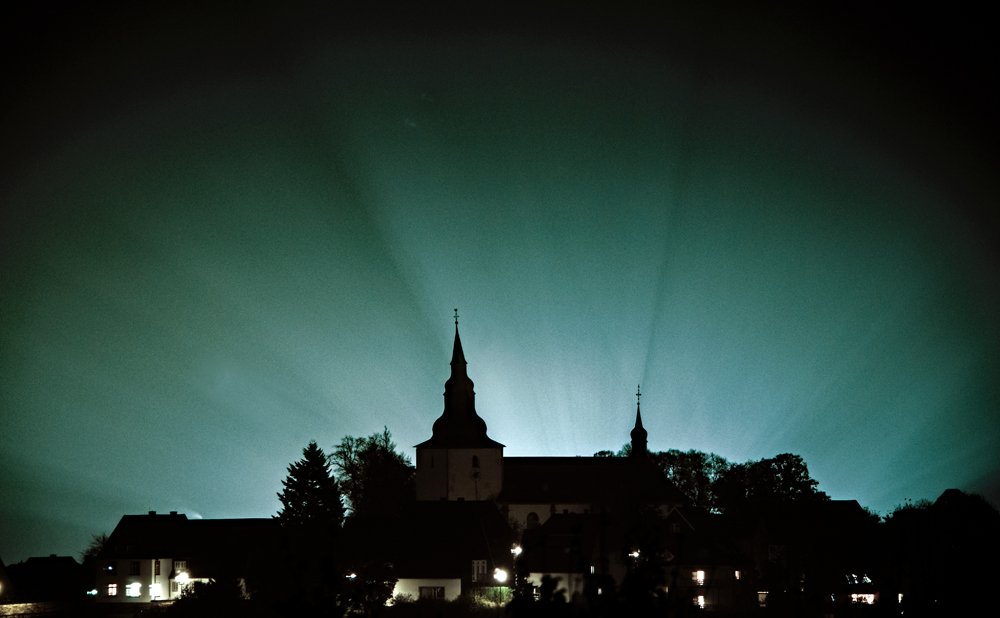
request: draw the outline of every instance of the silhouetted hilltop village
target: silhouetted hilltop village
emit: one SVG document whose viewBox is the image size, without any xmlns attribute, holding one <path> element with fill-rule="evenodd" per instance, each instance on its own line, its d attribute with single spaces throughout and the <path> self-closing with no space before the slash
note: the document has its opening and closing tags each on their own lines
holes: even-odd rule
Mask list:
<svg viewBox="0 0 1000 618">
<path fill-rule="evenodd" d="M 698 451 L 649 452 L 639 401 L 629 443 L 618 452 L 603 451 L 592 457 L 506 457 L 477 411 L 456 318 L 455 338 L 443 414 L 434 422 L 429 440 L 417 445 L 415 466 L 397 451 L 388 429 L 366 438 L 345 437 L 329 455 L 312 442 L 290 467 L 279 498 L 283 506 L 275 518 L 199 520 L 174 512 L 124 516 L 110 536 L 96 536 L 81 560 L 54 555 L 0 568 L 0 616 L 32 615 L 321 616 L 333 615 L 438 616 L 496 615 L 527 616 L 684 616 L 704 613 L 722 616 L 972 615 L 997 581 L 1000 513 L 983 498 L 950 488 L 933 502 L 905 503 L 882 519 L 852 500 L 833 500 L 818 490 L 802 458 L 789 454 L 738 465 Z"/>
</svg>

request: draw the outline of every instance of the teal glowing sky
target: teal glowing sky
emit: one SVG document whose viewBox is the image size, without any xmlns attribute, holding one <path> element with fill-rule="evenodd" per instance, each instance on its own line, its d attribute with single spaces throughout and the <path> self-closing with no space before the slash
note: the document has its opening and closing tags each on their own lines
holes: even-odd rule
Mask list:
<svg viewBox="0 0 1000 618">
<path fill-rule="evenodd" d="M 814 23 L 768 27 L 763 20 L 732 40 L 690 14 L 641 28 L 632 21 L 527 27 L 514 20 L 496 26 L 350 23 L 324 15 L 148 20 L 128 14 L 89 34 L 75 16 L 60 23 L 36 19 L 11 48 L 23 54 L 6 69 L 14 94 L 4 102 L 0 317 L 0 556 L 7 564 L 35 555 L 78 553 L 92 532 L 110 532 L 122 514 L 175 510 L 202 517 L 265 517 L 274 514 L 285 468 L 311 439 L 328 449 L 345 435 L 369 435 L 386 425 L 409 456 L 440 413 L 453 336 L 452 309 L 456 307 L 479 412 L 508 455 L 586 455 L 625 444 L 634 418 L 636 384 L 641 382 L 650 449 L 700 449 L 740 462 L 790 451 L 803 456 L 823 492 L 885 512 L 905 499 L 934 498 L 951 486 L 1000 498 L 1000 350 L 994 135 L 967 90 L 936 96 L 937 74 L 916 78 L 895 55 L 857 58 L 841 33 L 818 29 L 807 45 L 790 32 Z"/>
</svg>

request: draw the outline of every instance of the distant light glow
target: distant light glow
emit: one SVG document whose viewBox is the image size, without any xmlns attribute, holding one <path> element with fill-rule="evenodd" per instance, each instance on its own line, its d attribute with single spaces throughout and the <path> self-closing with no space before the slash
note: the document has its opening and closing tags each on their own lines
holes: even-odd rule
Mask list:
<svg viewBox="0 0 1000 618">
<path fill-rule="evenodd" d="M 162 594 L 162 585 L 159 583 L 152 583 L 151 586 L 150 594 L 153 599 L 157 599 L 161 598 Z"/>
<path fill-rule="evenodd" d="M 697 597 L 697 601 L 696 603 L 700 609 L 705 607 L 705 598 L 702 594 Z"/>
<path fill-rule="evenodd" d="M 98 593 L 97 589 L 92 589 L 88 591 L 87 594 L 91 596 L 96 596 Z"/>
<path fill-rule="evenodd" d="M 516 556 L 520 555 L 522 552 L 522 548 L 518 545 L 511 549 L 511 553 Z"/>
<path fill-rule="evenodd" d="M 189 575 L 185 572 L 180 572 L 175 579 L 182 585 L 187 584 L 189 580 Z"/>
<path fill-rule="evenodd" d="M 357 577 L 355 573 L 352 573 L 348 575 L 345 577 L 352 580 L 355 579 Z"/>
<path fill-rule="evenodd" d="M 498 582 L 502 583 L 506 581 L 508 576 L 505 570 L 499 568 L 495 568 L 494 577 Z"/>
<path fill-rule="evenodd" d="M 139 597 L 141 593 L 141 583 L 133 583 L 126 586 L 126 596 L 131 597 Z"/>
</svg>

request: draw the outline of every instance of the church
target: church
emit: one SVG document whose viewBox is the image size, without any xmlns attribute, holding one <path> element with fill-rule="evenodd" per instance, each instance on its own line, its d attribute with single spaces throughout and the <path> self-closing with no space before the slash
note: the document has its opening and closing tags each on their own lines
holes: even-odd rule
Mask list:
<svg viewBox="0 0 1000 618">
<path fill-rule="evenodd" d="M 488 437 L 486 421 L 476 411 L 474 384 L 470 378 L 456 320 L 456 326 L 450 376 L 445 385 L 443 414 L 434 422 L 430 439 L 416 445 L 416 498 L 419 503 L 460 503 L 491 503 L 510 527 L 514 554 L 523 553 L 517 564 L 533 584 L 539 585 L 544 575 L 561 577 L 567 598 L 581 592 L 588 575 L 609 577 L 620 583 L 629 569 L 629 556 L 635 557 L 639 549 L 623 539 L 622 522 L 608 515 L 626 506 L 654 508 L 675 532 L 692 526 L 680 511 L 685 499 L 681 492 L 646 460 L 647 438 L 638 404 L 631 434 L 631 457 L 504 457 L 504 445 Z M 478 562 L 466 567 L 469 583 L 483 580 L 478 569 L 486 566 Z M 487 573 L 503 569 L 494 555 Z M 400 591 L 412 592 L 404 583 Z"/>
</svg>

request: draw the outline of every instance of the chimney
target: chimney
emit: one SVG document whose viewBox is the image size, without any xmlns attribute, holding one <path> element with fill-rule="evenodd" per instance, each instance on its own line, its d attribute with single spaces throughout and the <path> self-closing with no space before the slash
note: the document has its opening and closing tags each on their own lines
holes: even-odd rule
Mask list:
<svg viewBox="0 0 1000 618">
<path fill-rule="evenodd" d="M 147 513 L 150 515 L 156 515 L 156 511 L 154 510 L 152 510 Z"/>
</svg>

